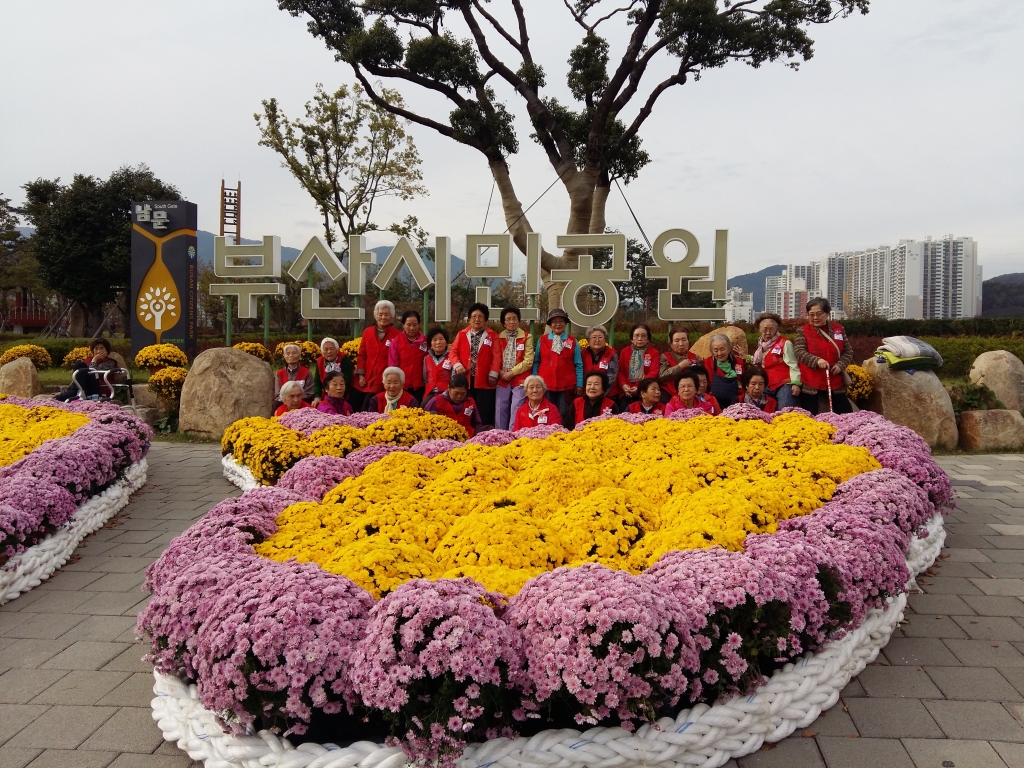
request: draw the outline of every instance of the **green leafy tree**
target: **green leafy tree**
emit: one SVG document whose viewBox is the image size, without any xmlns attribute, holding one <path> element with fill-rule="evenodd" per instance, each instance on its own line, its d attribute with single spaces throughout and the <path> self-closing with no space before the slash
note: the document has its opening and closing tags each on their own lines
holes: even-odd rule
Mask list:
<svg viewBox="0 0 1024 768">
<path fill-rule="evenodd" d="M 512 110 L 524 110 L 532 126 L 531 138 L 541 147 L 568 197 L 567 233 L 599 233 L 605 230 L 605 206 L 613 180 L 631 181 L 651 159 L 641 145 L 641 130 L 664 94 L 732 61 L 756 67 L 776 61 L 794 68 L 814 54 L 809 28 L 867 10 L 869 0 L 565 0 L 531 5 L 532 20 L 522 0 L 498 4 L 480 0 L 278 0 L 280 9 L 308 19 L 308 29 L 351 68 L 368 97 L 381 109 L 479 151 L 488 164 L 501 197 L 506 223 L 522 251 L 531 228 L 511 176 L 507 158 L 521 150 Z M 573 101 L 567 105 L 543 93 L 548 77 L 535 58 L 529 31 L 530 24 L 542 24 L 565 40 L 575 33 L 578 42 L 569 52 L 565 80 Z M 547 280 L 552 269 L 575 267 L 579 253 L 568 250 L 558 255 L 542 253 L 542 271 Z M 398 103 L 378 82 L 398 87 L 416 109 Z M 552 306 L 560 305 L 563 286 L 547 282 Z M 623 40 L 614 55 L 609 40 Z"/>
<path fill-rule="evenodd" d="M 180 191 L 155 177 L 147 166 L 122 167 L 105 180 L 91 176 L 75 175 L 70 185 L 62 185 L 59 179 L 38 179 L 23 186 L 27 198 L 23 214 L 36 228 L 29 245 L 38 264 L 41 277 L 49 288 L 80 304 L 87 315 L 85 333 L 92 334 L 103 320 L 103 305 L 112 301 L 129 286 L 131 273 L 131 228 L 130 205 L 133 200 L 181 200 Z"/>
</svg>

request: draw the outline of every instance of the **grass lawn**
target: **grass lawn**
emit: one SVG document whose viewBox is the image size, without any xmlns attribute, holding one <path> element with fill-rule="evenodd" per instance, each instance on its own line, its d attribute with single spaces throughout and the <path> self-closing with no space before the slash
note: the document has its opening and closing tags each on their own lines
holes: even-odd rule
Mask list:
<svg viewBox="0 0 1024 768">
<path fill-rule="evenodd" d="M 71 371 L 63 369 L 59 367 L 55 367 L 42 371 L 38 372 L 39 380 L 45 391 L 49 388 L 55 387 L 59 389 L 68 385 L 71 380 Z M 145 383 L 148 379 L 150 374 L 146 369 L 129 369 L 131 373 L 133 384 Z"/>
</svg>

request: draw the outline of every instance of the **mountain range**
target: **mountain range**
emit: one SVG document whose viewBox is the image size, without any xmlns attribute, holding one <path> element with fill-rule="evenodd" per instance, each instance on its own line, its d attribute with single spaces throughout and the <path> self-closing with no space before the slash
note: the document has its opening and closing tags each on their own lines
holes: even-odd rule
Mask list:
<svg viewBox="0 0 1024 768">
<path fill-rule="evenodd" d="M 752 293 L 755 312 L 761 312 L 765 304 L 765 281 L 767 277 L 781 275 L 786 266 L 779 264 L 768 267 L 756 272 L 736 276 L 728 279 L 727 287 L 740 287 L 743 291 Z"/>
</svg>

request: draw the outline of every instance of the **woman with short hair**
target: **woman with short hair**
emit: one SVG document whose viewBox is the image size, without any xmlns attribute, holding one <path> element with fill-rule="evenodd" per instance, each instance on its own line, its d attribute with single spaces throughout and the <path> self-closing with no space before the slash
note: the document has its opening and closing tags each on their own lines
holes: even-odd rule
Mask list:
<svg viewBox="0 0 1024 768">
<path fill-rule="evenodd" d="M 475 402 L 480 411 L 480 417 L 485 424 L 495 424 L 496 386 L 499 375 L 500 359 L 496 352 L 498 341 L 497 333 L 487 327 L 489 306 L 479 302 L 471 305 L 468 314 L 468 326 L 457 333 L 448 355 L 455 373 L 466 374 L 469 385 L 469 395 Z"/>
<path fill-rule="evenodd" d="M 308 402 L 303 399 L 304 391 L 302 384 L 294 380 L 287 381 L 282 385 L 279 393 L 282 403 L 275 411 L 275 416 L 280 416 L 293 410 L 312 407 Z"/>
<path fill-rule="evenodd" d="M 282 353 L 285 365 L 276 372 L 275 389 L 275 409 L 283 403 L 281 392 L 284 384 L 290 381 L 298 382 L 303 390 L 303 400 L 310 404 L 313 399 L 314 385 L 314 377 L 309 368 L 301 364 L 301 348 L 296 344 L 285 344 Z"/>
<path fill-rule="evenodd" d="M 65 402 L 76 399 L 80 396 L 86 399 L 97 399 L 101 396 L 106 397 L 111 397 L 113 393 L 112 388 L 102 379 L 98 379 L 89 372 L 90 370 L 107 371 L 114 371 L 119 369 L 120 365 L 111 355 L 112 348 L 110 342 L 105 338 L 100 337 L 90 342 L 91 356 L 82 361 L 74 363 L 72 369 L 72 383 L 58 394 L 55 399 Z M 107 374 L 107 378 L 113 378 L 117 375 Z"/>
<path fill-rule="evenodd" d="M 699 409 L 710 415 L 715 415 L 715 410 L 711 402 L 703 398 L 699 394 L 701 370 L 694 368 L 678 373 L 675 384 L 676 393 L 665 406 L 665 417 L 671 416 L 677 410 Z"/>
<path fill-rule="evenodd" d="M 442 415 L 452 419 L 465 428 L 469 437 L 473 437 L 475 433 L 485 428 L 478 408 L 473 398 L 468 396 L 468 377 L 463 374 L 453 374 L 450 379 L 446 391 L 442 392 L 428 400 L 424 406 L 426 412 Z"/>
<path fill-rule="evenodd" d="M 452 375 L 452 364 L 449 358 L 449 334 L 443 327 L 433 327 L 426 334 L 428 349 L 423 361 L 423 377 L 425 382 L 424 403 L 428 402 L 431 398 L 447 389 L 449 381 Z"/>
<path fill-rule="evenodd" d="M 333 371 L 341 372 L 342 359 L 340 353 L 340 344 L 334 339 L 326 336 L 320 343 L 321 355 L 317 358 L 316 367 L 313 371 L 313 395 L 312 406 L 317 407 L 323 395 L 327 375 Z"/>
<path fill-rule="evenodd" d="M 633 326 L 631 330 L 631 344 L 623 348 L 619 353 L 617 380 L 621 394 L 620 407 L 626 411 L 631 404 L 639 399 L 638 385 L 641 380 L 651 378 L 657 379 L 660 368 L 661 353 L 651 345 L 653 337 L 650 327 L 642 322 Z"/>
<path fill-rule="evenodd" d="M 387 367 L 390 348 L 394 340 L 401 332 L 394 327 L 395 309 L 393 302 L 382 300 L 377 302 L 374 308 L 375 324 L 365 329 L 362 335 L 354 373 L 356 389 L 364 394 L 361 411 L 374 411 L 373 398 L 383 390 L 382 376 L 383 370 Z"/>
<path fill-rule="evenodd" d="M 425 385 L 423 362 L 428 350 L 427 340 L 421 330 L 421 320 L 419 312 L 415 310 L 407 310 L 401 315 L 402 331 L 395 338 L 389 348 L 388 357 L 388 366 L 401 368 L 405 375 L 405 389 L 416 399 L 422 403 Z"/>
<path fill-rule="evenodd" d="M 743 394 L 742 379 L 745 366 L 743 359 L 734 353 L 732 340 L 724 333 L 715 333 L 710 340 L 711 356 L 703 360 L 708 376 L 709 393 L 713 395 L 723 409 L 742 401 Z"/>
<path fill-rule="evenodd" d="M 585 374 L 584 385 L 584 395 L 574 400 L 574 426 L 588 419 L 603 415 L 610 415 L 617 412 L 617 408 L 613 400 L 606 396 L 608 385 L 608 375 L 602 370 L 592 370 Z"/>
<path fill-rule="evenodd" d="M 390 413 L 400 408 L 419 407 L 419 401 L 408 392 L 405 387 L 406 381 L 405 374 L 402 368 L 396 367 L 389 367 L 384 370 L 382 377 L 383 391 L 374 396 L 372 402 L 373 409 L 378 413 Z"/>
<path fill-rule="evenodd" d="M 676 394 L 675 387 L 675 380 L 681 372 L 701 363 L 701 358 L 690 350 L 689 335 L 685 329 L 675 328 L 670 331 L 669 335 L 670 349 L 662 354 L 658 378 L 658 382 L 661 389 L 663 402 L 667 402 Z"/>
<path fill-rule="evenodd" d="M 752 363 L 763 367 L 767 377 L 766 393 L 777 401 L 780 407 L 794 407 L 798 405 L 801 392 L 801 383 L 800 370 L 792 341 L 782 336 L 779 331 L 782 320 L 778 314 L 765 312 L 757 318 L 755 325 L 760 335 L 757 348 L 752 357 Z"/>
<path fill-rule="evenodd" d="M 619 394 L 617 382 L 618 374 L 618 354 L 608 343 L 609 336 L 608 331 L 604 326 L 598 325 L 590 328 L 587 332 L 588 347 L 581 351 L 584 369 L 584 377 L 594 370 L 605 373 L 606 379 L 605 393 L 608 398 L 613 399 L 617 398 Z"/>
<path fill-rule="evenodd" d="M 353 411 L 349 402 L 345 399 L 346 387 L 346 381 L 342 372 L 337 370 L 332 370 L 326 374 L 322 387 L 322 396 L 317 406 L 317 410 L 324 413 L 342 416 L 352 415 Z"/>
<path fill-rule="evenodd" d="M 768 375 L 763 367 L 753 364 L 748 367 L 743 376 L 743 381 L 745 392 L 742 402 L 754 406 L 767 413 L 775 413 L 778 406 L 777 400 L 766 392 Z"/>
<path fill-rule="evenodd" d="M 540 337 L 537 344 L 533 373 L 544 380 L 547 400 L 557 407 L 564 427 L 571 427 L 573 420 L 573 403 L 575 398 L 582 395 L 584 365 L 579 346 L 567 327 L 569 317 L 564 309 L 554 308 L 548 314 L 546 325 L 550 329 Z"/>
<path fill-rule="evenodd" d="M 518 410 L 512 428 L 513 432 L 538 426 L 562 426 L 561 415 L 557 407 L 546 398 L 546 385 L 544 379 L 537 375 L 530 375 L 524 382 L 524 390 L 526 394 L 526 401 Z"/>
<path fill-rule="evenodd" d="M 661 401 L 661 393 L 659 385 L 656 379 L 652 377 L 643 379 L 639 382 L 637 387 L 639 399 L 631 404 L 628 409 L 628 413 L 663 416 L 665 411 L 664 405 Z"/>
<path fill-rule="evenodd" d="M 499 429 L 508 430 L 515 413 L 525 400 L 525 393 L 521 385 L 532 369 L 535 351 L 532 342 L 532 338 L 521 326 L 521 314 L 518 307 L 510 306 L 503 309 L 501 315 L 502 330 L 498 335 L 498 345 L 497 352 L 500 362 L 496 393 L 496 405 L 495 426 Z"/>
<path fill-rule="evenodd" d="M 831 309 L 828 299 L 818 297 L 807 302 L 806 309 L 809 322 L 800 329 L 794 340 L 795 355 L 799 365 L 802 384 L 800 406 L 814 414 L 829 407 L 825 396 L 830 385 L 832 393 L 832 410 L 836 413 L 850 413 L 854 408 L 845 394 L 846 388 L 845 373 L 848 366 L 853 363 L 853 349 L 841 325 L 829 320 Z"/>
</svg>

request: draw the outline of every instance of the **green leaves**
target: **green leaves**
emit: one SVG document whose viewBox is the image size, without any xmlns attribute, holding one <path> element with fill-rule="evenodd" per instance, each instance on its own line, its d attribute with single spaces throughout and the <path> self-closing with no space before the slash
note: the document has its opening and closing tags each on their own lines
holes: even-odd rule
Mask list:
<svg viewBox="0 0 1024 768">
<path fill-rule="evenodd" d="M 589 31 L 581 43 L 571 51 L 569 58 L 569 72 L 567 78 L 567 84 L 574 98 L 592 105 L 594 100 L 600 97 L 608 83 L 607 67 L 609 59 L 609 45 L 607 41 Z"/>
<path fill-rule="evenodd" d="M 449 31 L 439 36 L 429 36 L 411 40 L 408 45 L 405 60 L 405 67 L 411 72 L 454 87 L 463 89 L 475 87 L 481 83 L 481 76 L 478 68 L 476 52 L 471 41 L 458 41 Z"/>
</svg>

